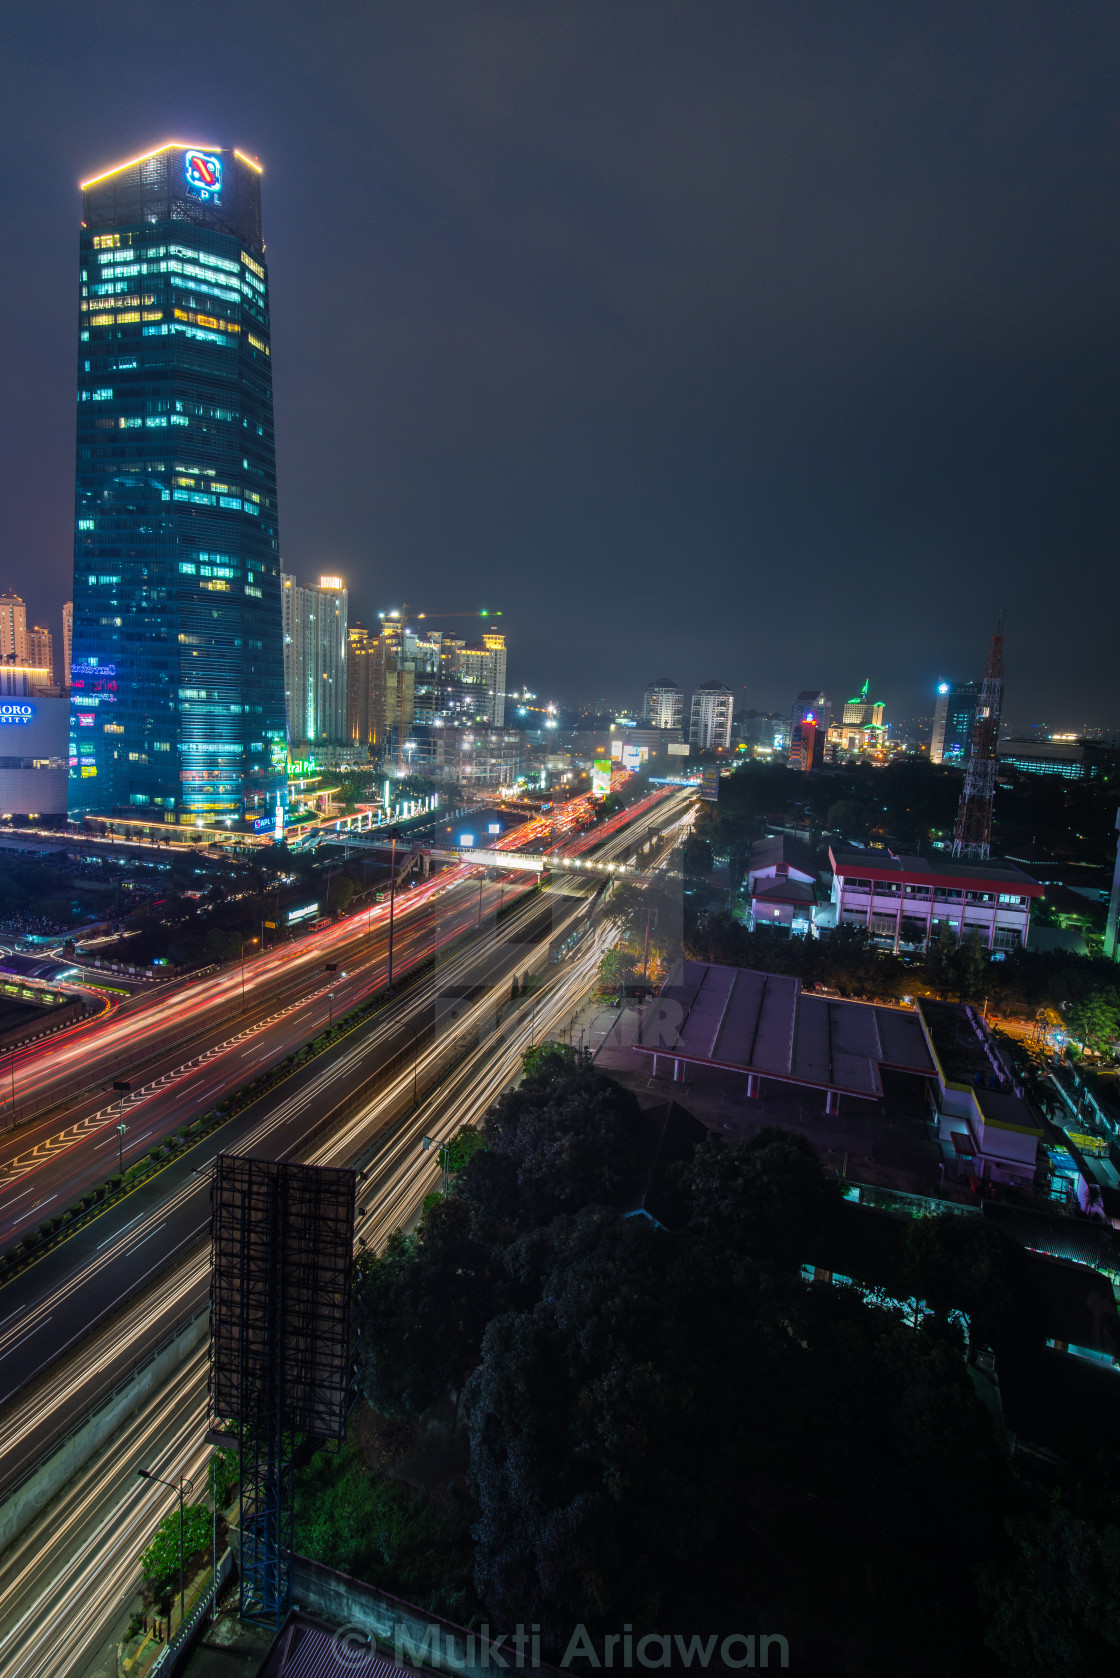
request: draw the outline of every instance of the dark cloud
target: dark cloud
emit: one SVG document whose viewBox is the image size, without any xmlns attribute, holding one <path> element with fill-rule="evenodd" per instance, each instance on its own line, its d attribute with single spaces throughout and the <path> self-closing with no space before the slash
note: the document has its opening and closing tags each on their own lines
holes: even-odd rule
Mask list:
<svg viewBox="0 0 1120 1678">
<path fill-rule="evenodd" d="M 817 680 L 840 696 L 870 673 L 896 715 L 921 709 L 936 677 L 977 672 L 995 613 L 1008 610 L 1011 709 L 1060 724 L 1114 723 L 1116 365 L 1118 19 L 1100 4 L 667 4 L 646 0 L 228 4 L 202 19 L 181 6 L 43 0 L 7 8 L 0 20 L 0 129 L 6 141 L 0 315 L 6 325 L 0 429 L 0 586 L 20 586 L 41 615 L 66 595 L 72 508 L 75 179 L 170 134 L 243 144 L 263 157 L 272 282 L 283 551 L 294 570 L 343 569 L 365 614 L 389 603 L 503 607 L 515 676 L 556 694 L 632 696 L 651 674 L 723 675 L 752 703 L 781 705 Z"/>
</svg>

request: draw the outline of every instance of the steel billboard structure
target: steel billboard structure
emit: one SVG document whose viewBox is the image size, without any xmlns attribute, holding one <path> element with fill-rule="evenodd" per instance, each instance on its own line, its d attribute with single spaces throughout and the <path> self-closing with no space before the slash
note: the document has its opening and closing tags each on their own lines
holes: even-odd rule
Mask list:
<svg viewBox="0 0 1120 1678">
<path fill-rule="evenodd" d="M 343 1438 L 351 1396 L 350 1320 L 356 1179 L 353 1171 L 218 1155 L 212 1187 L 212 1259 L 210 1365 L 211 1417 L 237 1423 L 240 1440 L 241 1613 L 244 1618 L 278 1626 L 290 1607 L 294 1511 L 293 1447 L 296 1435 L 324 1440 Z"/>
</svg>

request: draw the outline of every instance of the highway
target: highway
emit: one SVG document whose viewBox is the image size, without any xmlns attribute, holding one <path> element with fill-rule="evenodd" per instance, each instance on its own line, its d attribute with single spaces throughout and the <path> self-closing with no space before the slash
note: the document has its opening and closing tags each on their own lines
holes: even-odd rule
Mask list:
<svg viewBox="0 0 1120 1678">
<path fill-rule="evenodd" d="M 22 1237 L 185 1126 L 262 1070 L 291 1054 L 349 1008 L 384 989 L 387 980 L 388 904 L 384 903 L 325 930 L 303 945 L 289 946 L 175 992 L 138 999 L 95 1028 L 84 1024 L 39 1047 L 29 1058 L 45 1083 L 72 1076 L 72 1058 L 84 1057 L 80 1097 L 36 1121 L 16 1127 L 0 1140 L 0 1252 L 14 1247 Z M 394 931 L 394 977 L 398 978 L 454 943 L 467 929 L 530 888 L 524 874 L 489 883 L 462 867 L 446 870 L 417 888 L 398 892 Z M 611 841 L 602 855 L 616 854 L 634 833 L 648 831 L 653 813 L 666 807 L 666 796 L 658 793 L 590 832 L 564 839 L 559 852 L 575 854 Z M 146 1067 L 122 1102 L 112 1097 L 111 1080 L 121 1069 L 120 1032 L 127 1031 L 131 1058 L 141 1057 Z M 556 838 L 556 825 L 534 819 L 509 832 L 498 846 L 511 849 Z M 567 832 L 578 818 L 569 805 L 562 811 L 561 832 Z M 324 973 L 328 956 L 339 971 L 331 977 Z M 115 1129 L 121 1119 L 127 1127 L 123 1143 Z M 179 1046 L 188 1030 L 194 1034 L 187 1050 Z"/>
<path fill-rule="evenodd" d="M 587 936 L 575 956 L 556 967 L 547 963 L 550 938 L 589 908 L 586 887 L 565 883 L 532 946 L 507 932 L 532 932 L 533 900 L 520 905 L 502 926 L 449 956 L 445 969 L 376 1016 L 388 1069 L 371 1097 L 352 1099 L 376 1055 L 345 1044 L 307 1068 L 308 1087 L 296 1090 L 297 1077 L 241 1115 L 237 1151 L 339 1164 L 362 1162 L 358 1239 L 375 1248 L 414 1215 L 439 1175 L 438 1150 L 422 1152 L 420 1137 L 448 1138 L 465 1122 L 475 1122 L 516 1074 L 527 1042 L 564 1034 L 573 1009 L 590 984 L 611 932 L 602 927 Z M 162 1487 L 137 1483 L 135 1468 L 148 1465 L 165 1474 L 204 1473 L 205 1357 L 193 1356 L 0 1559 L 0 1670 L 14 1678 L 79 1673 L 136 1586 L 138 1553 L 171 1503 Z M 0 1410 L 0 1456 L 18 1473 L 178 1323 L 204 1303 L 208 1293 L 208 1174 L 196 1178 L 183 1159 L 180 1176 L 128 1226 L 109 1232 L 107 1216 L 85 1268 L 87 1294 L 79 1276 L 57 1279 L 52 1292 L 0 1326 L 0 1376 L 13 1357 L 22 1360 L 32 1377 Z M 416 1053 L 393 1059 L 395 1039 L 408 1038 L 422 1007 L 431 1016 L 436 985 L 445 1002 L 444 1023 Z M 621 850 L 653 828 L 687 823 L 687 807 L 677 802 L 654 812 L 612 842 Z M 545 973 L 545 986 L 522 1005 L 507 1001 L 510 967 Z M 89 1328 L 91 1296 L 112 1299 L 100 1327 Z M 330 1121 L 328 1130 L 308 1135 L 308 1113 Z M 61 1343 L 67 1321 L 82 1333 L 67 1350 Z M 204 1168 L 222 1141 L 213 1137 L 200 1151 Z M 425 1084 L 442 1079 L 425 1099 Z"/>
<path fill-rule="evenodd" d="M 204 1347 L 187 1360 L 163 1389 L 71 1483 L 47 1512 L 0 1557 L 0 1667 L 8 1678 L 59 1678 L 79 1671 L 103 1641 L 138 1583 L 138 1556 L 175 1499 L 163 1486 L 138 1483 L 136 1469 L 151 1466 L 169 1479 L 186 1472 L 201 1490 L 210 1449 L 205 1446 L 207 1357 Z M 358 1234 L 361 1243 L 379 1249 L 392 1231 L 412 1220 L 441 1175 L 438 1149 L 423 1152 L 420 1137 L 449 1138 L 464 1123 L 475 1122 L 515 1075 L 528 1042 L 562 1034 L 573 1009 L 593 981 L 600 956 L 613 935 L 607 930 L 590 939 L 578 957 L 559 971 L 545 992 L 515 1011 L 503 1029 L 475 1049 L 441 1089 L 394 1129 L 362 1177 Z M 384 1107 L 408 1098 L 412 1071 L 407 1068 L 373 1106 L 357 1113 L 340 1131 L 309 1154 L 313 1164 L 347 1164 L 360 1157 Z M 181 1309 L 204 1301 L 208 1286 L 208 1253 L 196 1252 L 175 1279 Z M 143 1305 L 137 1300 L 134 1317 L 144 1323 Z M 481 1018 L 487 1007 L 483 1001 L 471 1012 Z"/>
<path fill-rule="evenodd" d="M 277 1158 L 297 1150 L 318 1125 L 402 1053 L 408 1053 L 417 1087 L 433 1074 L 447 1037 L 462 1032 L 460 996 L 494 987 L 493 1011 L 507 999 L 510 978 L 522 971 L 525 955 L 543 937 L 547 944 L 584 911 L 584 884 L 529 896 L 496 925 L 486 914 L 488 891 L 491 915 L 508 884 L 469 881 L 472 925 L 482 900 L 484 925 L 459 947 L 450 941 L 462 931 L 458 884 L 447 895 L 452 932 L 415 925 L 415 961 L 440 951 L 435 969 L 347 1037 L 236 1115 L 196 1147 L 179 1153 L 158 1175 L 0 1287 L 0 1406 L 36 1377 L 194 1239 L 207 1214 L 193 1171 L 217 1151 L 262 1152 Z M 188 1079 L 174 1080 L 151 1098 L 165 1114 L 165 1131 L 212 1104 L 215 1095 L 245 1085 L 264 1063 L 269 1065 L 310 1036 L 305 1012 L 296 1009 L 207 1061 Z M 46 1174 L 86 1170 L 102 1180 L 104 1153 L 115 1151 L 114 1111 L 80 1140 L 37 1164 L 22 1184 L 16 1180 L 6 1194 L 23 1197 L 9 1215 L 35 1225 L 45 1213 Z M 607 840 L 603 854 L 620 851 L 668 819 L 662 804 Z M 380 985 L 359 970 L 354 976 L 352 1002 Z M 325 1024 L 326 998 L 318 997 L 319 1024 Z M 38 1408 L 44 1426 L 54 1413 L 50 1405 Z M 42 1435 L 23 1445 L 37 1451 L 46 1442 Z M 105 1385 L 116 1376 L 106 1368 Z M 185 1091 L 196 1105 L 185 1107 Z M 219 1079 L 220 1091 L 205 1081 Z"/>
</svg>

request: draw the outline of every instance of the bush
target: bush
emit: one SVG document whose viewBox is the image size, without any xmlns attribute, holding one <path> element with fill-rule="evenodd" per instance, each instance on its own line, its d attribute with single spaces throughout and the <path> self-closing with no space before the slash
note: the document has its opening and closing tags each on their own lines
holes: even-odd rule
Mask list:
<svg viewBox="0 0 1120 1678">
<path fill-rule="evenodd" d="M 47 1219 L 38 1226 L 38 1234 L 41 1239 L 46 1240 L 53 1232 L 54 1226 L 52 1220 Z"/>
<path fill-rule="evenodd" d="M 141 1574 L 155 1592 L 166 1589 L 174 1582 L 178 1582 L 180 1559 L 180 1516 L 177 1508 L 161 1521 L 151 1544 L 141 1557 Z M 183 1553 L 186 1558 L 209 1547 L 212 1533 L 212 1515 L 203 1503 L 187 1505 L 183 1512 Z"/>
<path fill-rule="evenodd" d="M 110 1190 L 115 1191 L 119 1189 L 124 1181 L 122 1175 L 115 1175 L 108 1180 L 108 1186 Z"/>
<path fill-rule="evenodd" d="M 39 1244 L 40 1239 L 40 1235 L 38 1231 L 28 1231 L 21 1240 L 21 1247 L 29 1251 Z"/>
</svg>

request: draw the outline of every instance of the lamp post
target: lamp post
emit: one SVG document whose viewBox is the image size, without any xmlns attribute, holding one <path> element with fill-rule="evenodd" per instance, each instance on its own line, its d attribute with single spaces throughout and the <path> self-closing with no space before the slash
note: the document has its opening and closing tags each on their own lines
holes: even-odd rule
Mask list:
<svg viewBox="0 0 1120 1678">
<path fill-rule="evenodd" d="M 333 1030 L 333 1006 L 334 982 L 332 978 L 329 996 L 329 1022 L 328 1031 Z M 325 966 L 325 972 L 332 974 L 338 971 L 338 963 L 327 963 Z"/>
<path fill-rule="evenodd" d="M 449 1147 L 448 1143 L 437 1144 L 434 1138 L 425 1135 L 422 1139 L 421 1145 L 423 1151 L 427 1151 L 434 1146 L 439 1146 L 442 1171 L 442 1192 L 446 1197 L 448 1176 L 448 1161 Z"/>
<path fill-rule="evenodd" d="M 390 890 L 387 968 L 387 994 L 391 997 L 393 978 L 393 948 L 394 926 L 395 890 L 396 875 L 395 870 L 395 852 L 398 835 L 398 831 L 394 828 L 390 834 L 391 844 Z"/>
<path fill-rule="evenodd" d="M 259 940 L 255 937 L 250 940 L 242 940 L 241 949 L 241 969 L 242 991 L 242 1013 L 246 1008 L 245 967 L 245 959 L 247 943 L 256 944 Z"/>
<path fill-rule="evenodd" d="M 185 1614 L 185 1582 L 184 1571 L 185 1567 L 184 1544 L 184 1486 L 193 1492 L 193 1481 L 188 1477 L 181 1475 L 177 1482 L 165 1480 L 148 1470 L 142 1468 L 137 1470 L 138 1477 L 147 1481 L 153 1481 L 177 1491 L 179 1503 L 180 1575 L 180 1631 L 182 1630 Z"/>
<path fill-rule="evenodd" d="M 113 1089 L 120 1095 L 119 1110 L 119 1122 L 116 1128 L 119 1140 L 119 1168 L 123 1177 L 123 1140 L 127 1130 L 123 1120 L 123 1109 L 124 1097 L 131 1089 L 130 1081 L 118 1080 L 114 1082 Z"/>
</svg>

